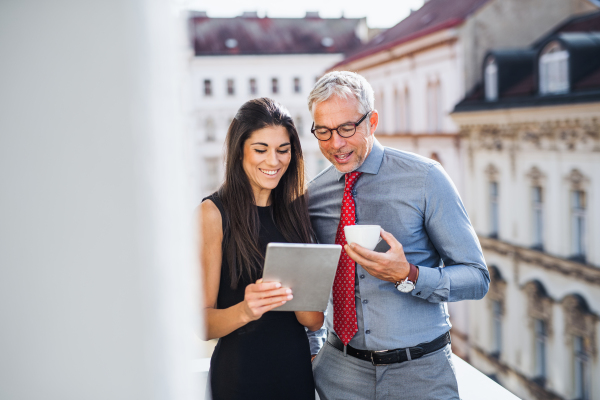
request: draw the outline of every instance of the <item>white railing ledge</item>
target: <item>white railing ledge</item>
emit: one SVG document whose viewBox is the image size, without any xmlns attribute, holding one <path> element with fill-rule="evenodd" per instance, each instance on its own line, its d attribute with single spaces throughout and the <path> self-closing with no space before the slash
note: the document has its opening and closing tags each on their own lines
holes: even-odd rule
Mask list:
<svg viewBox="0 0 600 400">
<path fill-rule="evenodd" d="M 485 398 L 485 400 L 520 400 L 519 398 L 466 362 L 457 356 L 453 354 L 453 363 L 455 368 L 461 400 L 481 400 Z M 193 372 L 203 374 L 204 379 L 206 379 L 210 363 L 210 358 L 194 359 L 191 368 Z"/>
<path fill-rule="evenodd" d="M 459 357 L 453 354 L 453 362 L 457 379 L 461 400 L 521 400 L 519 398 Z"/>
</svg>

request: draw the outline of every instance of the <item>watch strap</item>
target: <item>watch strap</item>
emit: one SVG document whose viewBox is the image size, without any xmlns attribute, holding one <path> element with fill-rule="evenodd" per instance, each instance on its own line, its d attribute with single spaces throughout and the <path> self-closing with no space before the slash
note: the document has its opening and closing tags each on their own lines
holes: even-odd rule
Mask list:
<svg viewBox="0 0 600 400">
<path fill-rule="evenodd" d="M 418 275 L 418 267 L 411 263 L 409 264 L 410 268 L 409 273 L 407 277 L 408 280 L 413 283 L 416 284 L 416 282 Z"/>
</svg>

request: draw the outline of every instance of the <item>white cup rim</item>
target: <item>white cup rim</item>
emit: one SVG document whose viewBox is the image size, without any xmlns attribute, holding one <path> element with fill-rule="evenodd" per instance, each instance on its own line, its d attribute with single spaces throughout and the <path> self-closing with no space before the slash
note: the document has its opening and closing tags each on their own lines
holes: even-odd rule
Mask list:
<svg viewBox="0 0 600 400">
<path fill-rule="evenodd" d="M 365 225 L 356 224 L 352 225 L 348 225 L 344 227 L 346 228 L 357 227 L 371 228 L 378 227 L 376 228 L 381 228 L 381 226 L 379 225 Z"/>
</svg>

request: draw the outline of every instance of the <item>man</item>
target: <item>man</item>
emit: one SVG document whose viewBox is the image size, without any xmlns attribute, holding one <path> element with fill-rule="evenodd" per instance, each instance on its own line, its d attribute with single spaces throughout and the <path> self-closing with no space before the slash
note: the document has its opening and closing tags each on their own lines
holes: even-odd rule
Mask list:
<svg viewBox="0 0 600 400">
<path fill-rule="evenodd" d="M 308 105 L 314 120 L 312 132 L 319 141 L 321 152 L 333 164 L 309 184 L 309 211 L 319 243 L 338 243 L 344 246 L 338 267 L 326 318 L 327 342 L 313 361 L 314 380 L 321 399 L 459 399 L 456 379 L 452 367 L 449 331 L 451 327 L 446 302 L 482 298 L 489 288 L 489 276 L 478 240 L 455 187 L 439 163 L 415 154 L 384 147 L 374 137 L 379 118 L 374 106 L 373 89 L 363 77 L 355 73 L 334 71 L 327 74 L 318 81 L 309 96 Z M 353 224 L 380 225 L 383 240 L 373 252 L 355 244 L 347 246 L 342 226 Z"/>
</svg>

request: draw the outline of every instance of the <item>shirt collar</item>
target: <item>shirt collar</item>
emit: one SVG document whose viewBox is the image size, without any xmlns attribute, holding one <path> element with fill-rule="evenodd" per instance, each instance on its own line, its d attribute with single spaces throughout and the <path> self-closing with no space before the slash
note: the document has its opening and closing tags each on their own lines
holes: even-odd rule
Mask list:
<svg viewBox="0 0 600 400">
<path fill-rule="evenodd" d="M 356 170 L 362 173 L 377 174 L 380 168 L 381 164 L 383 160 L 384 152 L 384 147 L 380 144 L 376 138 L 374 138 L 374 143 L 372 148 L 369 154 L 363 164 Z M 338 182 L 343 176 L 344 178 L 345 173 L 339 172 L 336 168 L 336 175 Z"/>
</svg>

